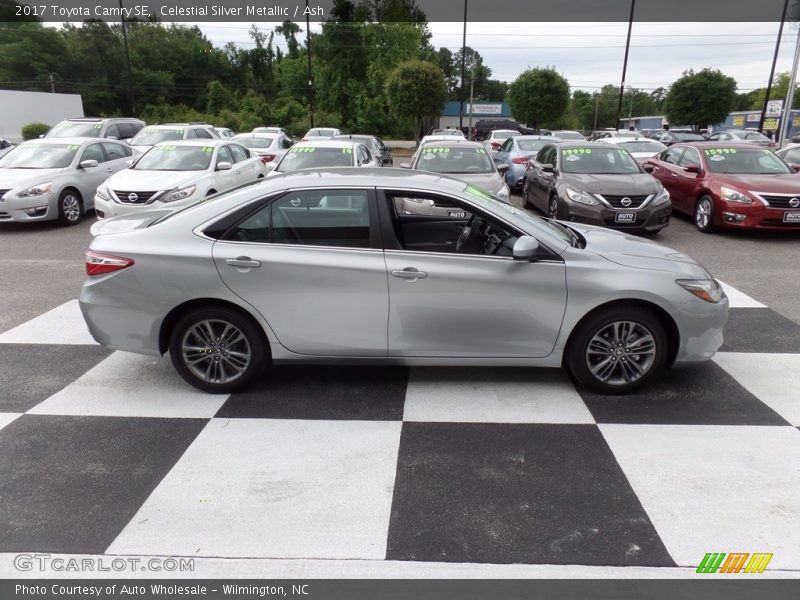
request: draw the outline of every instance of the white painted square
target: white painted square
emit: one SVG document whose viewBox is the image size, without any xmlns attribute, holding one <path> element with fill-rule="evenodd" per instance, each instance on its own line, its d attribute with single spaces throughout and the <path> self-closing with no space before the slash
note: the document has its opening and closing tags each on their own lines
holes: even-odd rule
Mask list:
<svg viewBox="0 0 800 600">
<path fill-rule="evenodd" d="M 83 415 L 132 417 L 195 418 L 212 418 L 227 399 L 228 395 L 207 394 L 189 385 L 176 373 L 168 358 L 158 358 L 124 352 L 115 352 L 69 385 L 30 410 L 32 414 Z"/>
<path fill-rule="evenodd" d="M 477 368 L 413 368 L 410 373 L 404 409 L 404 421 L 441 422 L 538 423 L 595 423 L 594 419 L 583 401 L 566 375 L 557 369 Z"/>
<path fill-rule="evenodd" d="M 18 326 L 0 334 L 0 343 L 33 344 L 95 345 L 97 344 L 89 332 L 79 307 L 78 300 L 71 300 Z"/>
<path fill-rule="evenodd" d="M 716 354 L 713 360 L 738 381 L 741 385 L 774 410 L 793 425 L 800 426 L 800 354 L 764 353 L 729 353 L 725 352 Z"/>
<path fill-rule="evenodd" d="M 630 425 L 602 424 L 600 429 L 670 554 L 679 566 L 697 566 L 707 552 L 761 552 L 774 553 L 769 569 L 800 569 L 800 450 L 800 431 L 793 427 L 742 426 Z"/>
<path fill-rule="evenodd" d="M 767 306 L 763 304 L 737 289 L 723 282 L 718 280 L 729 299 L 729 304 L 731 308 L 763 308 Z"/>
<path fill-rule="evenodd" d="M 384 560 L 401 427 L 401 422 L 238 419 L 214 419 L 209 423 L 112 544 L 106 553 L 162 554 L 192 556 L 365 559 Z"/>
<path fill-rule="evenodd" d="M 23 413 L 0 413 L 0 430 L 20 416 Z"/>
</svg>

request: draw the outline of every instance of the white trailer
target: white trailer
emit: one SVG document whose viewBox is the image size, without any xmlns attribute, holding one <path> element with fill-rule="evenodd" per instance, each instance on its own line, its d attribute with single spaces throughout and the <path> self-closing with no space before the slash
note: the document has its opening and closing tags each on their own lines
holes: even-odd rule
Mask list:
<svg viewBox="0 0 800 600">
<path fill-rule="evenodd" d="M 6 90 L 0 90 L 0 137 L 13 142 L 22 141 L 22 128 L 26 125 L 33 122 L 40 122 L 51 126 L 64 119 L 84 116 L 81 96 L 77 94 L 50 93 Z"/>
</svg>

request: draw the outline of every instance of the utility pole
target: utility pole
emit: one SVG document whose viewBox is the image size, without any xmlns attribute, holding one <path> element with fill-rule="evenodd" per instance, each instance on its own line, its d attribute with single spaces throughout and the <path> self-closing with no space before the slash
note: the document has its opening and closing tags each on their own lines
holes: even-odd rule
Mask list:
<svg viewBox="0 0 800 600">
<path fill-rule="evenodd" d="M 470 88 L 469 111 L 469 123 L 467 139 L 469 139 L 472 134 L 473 127 L 474 97 L 474 67 L 471 71 Z"/>
<path fill-rule="evenodd" d="M 633 129 L 632 124 L 632 114 L 634 98 L 634 91 L 632 87 L 633 86 L 629 86 L 629 92 L 631 97 L 630 102 L 628 120 L 628 128 L 629 130 Z"/>
<path fill-rule="evenodd" d="M 132 71 L 130 58 L 126 27 L 122 0 L 119 1 L 121 25 L 127 70 L 128 86 L 128 99 L 131 112 L 131 116 L 135 116 L 136 112 L 134 100 L 133 90 Z"/>
<path fill-rule="evenodd" d="M 49 76 L 50 88 L 51 93 L 55 93 L 54 80 L 53 74 L 50 74 Z"/>
<path fill-rule="evenodd" d="M 622 76 L 620 87 L 617 111 L 616 116 L 615 128 L 619 128 L 620 121 L 622 110 L 623 97 L 625 85 L 627 65 L 628 60 L 631 34 L 635 8 L 635 0 L 631 0 L 631 5 L 624 58 Z"/>
<path fill-rule="evenodd" d="M 594 117 L 593 132 L 597 130 L 597 124 L 598 114 L 599 102 L 600 94 L 596 94 L 595 97 L 595 108 Z"/>
<path fill-rule="evenodd" d="M 307 38 L 306 42 L 307 48 L 307 73 L 308 81 L 309 103 L 309 116 L 310 128 L 314 128 L 314 92 L 311 59 L 310 25 L 310 15 L 308 0 L 306 0 L 306 18 Z"/>
<path fill-rule="evenodd" d="M 765 97 L 760 117 L 758 130 L 763 131 L 764 122 L 771 91 L 774 74 L 780 46 L 783 28 L 785 22 L 788 5 L 789 0 L 784 0 L 783 9 L 781 15 L 781 20 L 776 43 L 769 77 L 767 85 Z"/>
<path fill-rule="evenodd" d="M 796 84 L 798 65 L 800 61 L 800 30 L 798 33 L 795 51 L 788 92 L 781 119 L 776 143 L 779 149 L 787 136 L 788 138 L 792 127 L 792 108 L 794 99 Z"/>
<path fill-rule="evenodd" d="M 461 130 L 463 126 L 465 92 L 465 86 L 466 50 L 467 14 L 468 4 L 467 0 L 464 0 L 464 16 L 463 29 L 462 46 L 461 69 L 461 90 L 460 99 L 459 122 L 459 129 Z"/>
</svg>

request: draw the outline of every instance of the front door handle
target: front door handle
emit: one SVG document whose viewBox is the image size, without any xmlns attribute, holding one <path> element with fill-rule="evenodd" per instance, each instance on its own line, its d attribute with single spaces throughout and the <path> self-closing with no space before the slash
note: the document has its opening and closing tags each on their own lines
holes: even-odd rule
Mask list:
<svg viewBox="0 0 800 600">
<path fill-rule="evenodd" d="M 407 267 L 401 270 L 392 270 L 391 272 L 392 276 L 410 281 L 415 281 L 419 279 L 427 278 L 428 274 L 425 272 L 420 271 L 413 267 Z"/>
<path fill-rule="evenodd" d="M 261 266 L 261 262 L 250 258 L 251 257 L 241 256 L 234 259 L 228 259 L 225 261 L 227 265 L 238 268 L 242 269 L 257 268 Z"/>
</svg>

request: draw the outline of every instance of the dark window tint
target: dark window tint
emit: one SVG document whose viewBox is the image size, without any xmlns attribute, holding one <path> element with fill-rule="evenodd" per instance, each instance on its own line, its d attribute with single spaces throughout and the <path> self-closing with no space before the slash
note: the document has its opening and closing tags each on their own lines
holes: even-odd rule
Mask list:
<svg viewBox="0 0 800 600">
<path fill-rule="evenodd" d="M 99 163 L 105 162 L 106 158 L 99 143 L 95 143 L 90 145 L 86 147 L 81 157 L 81 162 L 87 160 L 95 160 Z"/>
<path fill-rule="evenodd" d="M 238 163 L 248 159 L 249 156 L 246 150 L 241 146 L 237 144 L 232 144 L 228 146 L 232 154 L 234 162 Z"/>
<path fill-rule="evenodd" d="M 365 248 L 370 247 L 369 207 L 367 192 L 360 190 L 315 190 L 292 192 L 274 201 L 241 222 L 226 238 L 236 241 L 322 246 Z"/>
<path fill-rule="evenodd" d="M 123 158 L 131 155 L 126 153 L 126 149 L 123 145 L 119 144 L 111 143 L 102 143 L 103 147 L 110 160 L 115 160 Z"/>
<path fill-rule="evenodd" d="M 131 123 L 118 123 L 117 126 L 119 133 L 119 139 L 126 139 L 130 138 L 134 135 L 134 131 L 133 127 Z"/>
<path fill-rule="evenodd" d="M 109 138 L 120 139 L 121 135 L 119 129 L 117 125 L 112 123 L 107 126 L 104 137 Z"/>
<path fill-rule="evenodd" d="M 687 148 L 685 152 L 678 162 L 679 166 L 701 166 L 700 157 L 696 150 L 692 148 Z"/>
<path fill-rule="evenodd" d="M 791 164 L 800 164 L 800 147 L 796 147 L 798 148 L 793 148 L 789 150 L 784 154 L 782 158 L 787 162 Z"/>
<path fill-rule="evenodd" d="M 213 138 L 212 134 L 208 131 L 202 128 L 198 128 L 194 130 L 194 133 L 197 138 Z"/>
<path fill-rule="evenodd" d="M 233 158 L 230 151 L 227 146 L 220 147 L 217 157 L 216 164 L 217 166 L 222 162 L 234 163 Z"/>
<path fill-rule="evenodd" d="M 667 150 L 661 154 L 661 160 L 665 162 L 673 164 L 677 164 L 681 154 L 685 150 L 681 147 L 672 147 Z"/>
</svg>

